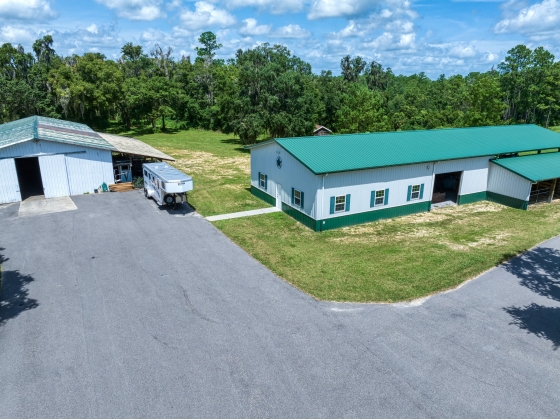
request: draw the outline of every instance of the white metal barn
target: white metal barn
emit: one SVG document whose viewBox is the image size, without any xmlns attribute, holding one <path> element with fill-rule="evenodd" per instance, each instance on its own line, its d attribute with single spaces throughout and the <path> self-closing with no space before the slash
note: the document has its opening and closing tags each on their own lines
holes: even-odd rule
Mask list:
<svg viewBox="0 0 560 420">
<path fill-rule="evenodd" d="M 251 146 L 251 190 L 253 194 L 276 206 L 313 230 L 319 231 L 426 211 L 442 204 L 465 204 L 483 200 L 488 200 L 524 210 L 528 204 L 560 197 L 560 185 L 556 188 L 556 180 L 560 175 L 560 134 L 534 125 L 507 126 L 379 133 L 274 139 Z M 544 171 L 536 173 L 534 167 L 544 167 Z M 516 157 L 531 152 L 535 154 Z"/>
<path fill-rule="evenodd" d="M 18 202 L 35 195 L 43 195 L 47 198 L 92 193 L 104 183 L 109 184 L 115 183 L 115 169 L 129 165 L 127 170 L 131 171 L 133 160 L 139 157 L 172 160 L 172 158 L 137 140 L 96 133 L 89 127 L 83 124 L 42 117 L 35 116 L 0 125 L 0 203 Z M 124 163 L 119 160 L 125 158 Z"/>
</svg>

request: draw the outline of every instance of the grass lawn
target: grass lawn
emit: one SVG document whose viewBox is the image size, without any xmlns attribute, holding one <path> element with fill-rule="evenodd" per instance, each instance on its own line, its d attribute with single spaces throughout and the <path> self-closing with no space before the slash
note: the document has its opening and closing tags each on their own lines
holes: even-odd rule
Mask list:
<svg viewBox="0 0 560 420">
<path fill-rule="evenodd" d="M 320 233 L 313 232 L 283 213 L 279 213 L 215 222 L 215 226 L 274 272 L 298 288 L 320 299 L 339 301 L 370 302 L 375 301 L 390 302 L 413 299 L 456 286 L 531 247 L 560 233 L 560 202 L 533 206 L 526 212 L 487 202 L 481 202 L 463 206 L 439 209 L 431 212 Z M 269 206 L 249 193 L 249 155 L 236 140 L 222 134 L 196 130 L 192 130 L 169 134 L 155 134 L 137 137 L 176 158 L 178 167 L 194 177 L 195 189 L 189 198 L 200 213 L 204 216 Z"/>
<path fill-rule="evenodd" d="M 176 159 L 174 166 L 192 176 L 194 181 L 194 191 L 189 194 L 189 201 L 198 212 L 205 216 L 235 212 L 260 208 L 268 206 L 250 193 L 250 159 L 248 150 L 245 150 L 238 140 L 229 135 L 210 131 L 198 130 L 189 130 L 172 133 L 163 133 L 140 135 L 134 133 L 135 137 L 153 146 Z"/>
</svg>

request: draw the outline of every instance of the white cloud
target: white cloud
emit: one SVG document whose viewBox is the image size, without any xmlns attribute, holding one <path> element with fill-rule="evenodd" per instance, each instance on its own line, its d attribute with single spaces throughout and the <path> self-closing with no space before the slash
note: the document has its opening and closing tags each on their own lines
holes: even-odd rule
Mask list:
<svg viewBox="0 0 560 420">
<path fill-rule="evenodd" d="M 88 31 L 92 33 L 96 33 L 98 32 L 98 28 L 96 24 L 93 24 L 86 28 L 87 30 Z"/>
<path fill-rule="evenodd" d="M 49 1 L 45 0 L 0 0 L 0 18 L 8 20 L 45 21 L 56 17 L 56 13 L 51 9 Z"/>
<path fill-rule="evenodd" d="M 102 4 L 111 9 L 116 11 L 117 16 L 131 20 L 140 20 L 149 21 L 166 17 L 166 15 L 162 10 L 162 0 L 96 0 L 97 2 Z"/>
<path fill-rule="evenodd" d="M 304 0 L 226 0 L 222 3 L 229 9 L 233 9 L 247 7 L 253 7 L 262 12 L 267 11 L 274 14 L 280 14 L 288 12 L 298 12 L 302 10 L 305 2 Z"/>
<path fill-rule="evenodd" d="M 268 34 L 271 30 L 271 25 L 257 25 L 257 20 L 253 18 L 248 18 L 243 21 L 244 25 L 239 31 L 240 34 L 246 36 L 256 36 Z"/>
<path fill-rule="evenodd" d="M 514 16 L 502 20 L 495 25 L 494 30 L 497 33 L 510 33 L 515 32 L 527 35 L 542 33 L 546 31 L 553 31 L 557 33 L 560 22 L 560 1 L 556 0 L 542 0 L 544 1 L 523 8 Z"/>
<path fill-rule="evenodd" d="M 235 17 L 223 9 L 218 9 L 212 4 L 205 1 L 199 1 L 195 3 L 195 10 L 193 11 L 188 9 L 181 12 L 180 17 L 182 23 L 186 28 L 188 30 L 196 30 L 205 29 L 209 27 L 224 27 L 233 25 L 236 21 Z"/>
<path fill-rule="evenodd" d="M 279 28 L 275 31 L 274 36 L 282 38 L 305 38 L 311 35 L 309 31 L 303 28 L 296 24 L 290 24 Z"/>
<path fill-rule="evenodd" d="M 382 51 L 385 50 L 398 50 L 411 49 L 415 48 L 415 33 L 399 34 L 393 34 L 388 32 L 384 32 L 384 33 L 375 39 L 371 42 L 366 44 L 365 46 L 373 49 Z"/>
<path fill-rule="evenodd" d="M 7 43 L 28 45 L 32 43 L 37 37 L 27 29 L 8 25 L 0 28 L 0 44 Z"/>
<path fill-rule="evenodd" d="M 315 19 L 335 17 L 355 16 L 375 7 L 380 2 L 373 0 L 315 0 L 311 6 L 308 16 L 309 19 Z"/>
</svg>

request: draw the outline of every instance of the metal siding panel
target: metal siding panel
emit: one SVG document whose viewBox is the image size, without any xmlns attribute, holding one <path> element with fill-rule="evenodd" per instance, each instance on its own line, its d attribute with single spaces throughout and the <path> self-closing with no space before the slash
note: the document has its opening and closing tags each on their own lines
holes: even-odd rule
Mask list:
<svg viewBox="0 0 560 420">
<path fill-rule="evenodd" d="M 108 184 L 114 183 L 114 179 L 111 156 L 111 152 L 96 149 L 86 148 L 86 153 L 82 154 L 67 155 L 66 158 L 70 188 L 70 195 L 76 195 L 86 193 L 86 192 L 93 193 L 95 189 L 102 185 L 104 182 Z"/>
<path fill-rule="evenodd" d="M 488 156 L 486 157 L 454 160 L 437 162 L 434 168 L 434 173 L 437 174 L 462 171 L 463 173 L 460 188 L 459 195 L 463 195 L 470 194 L 487 190 L 488 171 L 489 161 L 493 156 Z"/>
<path fill-rule="evenodd" d="M 66 170 L 65 155 L 52 155 L 48 156 L 39 156 L 39 162 L 44 191 L 45 198 L 51 198 L 69 195 L 67 171 Z"/>
<path fill-rule="evenodd" d="M 390 189 L 388 204 L 374 207 L 375 211 L 414 203 L 431 201 L 432 181 L 432 165 L 418 164 L 402 166 L 355 171 L 330 174 L 325 177 L 325 196 L 323 200 L 324 211 L 322 219 L 340 217 L 339 213 L 329 214 L 329 197 L 352 194 L 352 205 L 349 214 L 356 214 L 371 211 L 370 203 L 372 190 Z M 423 200 L 416 200 L 407 203 L 407 192 L 410 184 L 425 184 L 425 192 Z"/>
<path fill-rule="evenodd" d="M 21 201 L 21 197 L 18 178 L 14 159 L 2 159 L 0 162 L 0 203 L 8 203 Z"/>
<path fill-rule="evenodd" d="M 297 208 L 297 211 L 301 212 L 317 220 L 317 201 L 318 191 L 321 185 L 321 177 L 314 174 L 297 160 L 274 142 L 251 150 L 251 185 L 256 188 L 259 188 L 258 181 L 258 173 L 264 173 L 267 177 L 267 189 L 266 193 L 271 196 L 275 196 L 277 184 L 281 184 L 282 188 L 281 197 L 281 201 L 287 205 L 291 206 L 291 189 L 295 188 L 303 192 L 306 196 L 303 209 Z M 282 167 L 278 168 L 276 162 L 278 156 L 282 157 Z"/>
<path fill-rule="evenodd" d="M 107 184 L 114 183 L 114 176 L 113 172 L 111 151 L 75 145 L 45 141 L 29 141 L 23 143 L 11 146 L 0 150 L 0 158 L 14 156 L 39 156 L 41 159 L 49 156 L 41 156 L 47 154 L 57 154 L 62 157 L 64 153 L 68 153 L 66 160 L 68 171 L 66 191 L 70 184 L 70 195 L 81 194 L 85 192 L 91 192 L 105 181 Z M 47 160 L 44 165 L 50 165 Z M 59 189 L 63 187 L 59 185 L 58 187 L 53 187 Z M 50 166 L 45 170 L 49 171 Z"/>
<path fill-rule="evenodd" d="M 496 193 L 501 195 L 515 198 L 524 201 L 528 200 L 531 188 L 531 182 L 526 179 L 511 172 L 504 168 L 493 163 L 490 162 L 488 180 L 488 191 Z"/>
</svg>

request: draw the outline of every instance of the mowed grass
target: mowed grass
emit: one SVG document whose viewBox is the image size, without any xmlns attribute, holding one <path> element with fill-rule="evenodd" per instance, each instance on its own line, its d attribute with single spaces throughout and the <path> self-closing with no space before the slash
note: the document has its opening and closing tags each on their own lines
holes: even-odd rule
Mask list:
<svg viewBox="0 0 560 420">
<path fill-rule="evenodd" d="M 162 133 L 142 135 L 136 135 L 136 137 L 176 159 L 173 165 L 193 177 L 194 183 L 194 190 L 189 195 L 189 201 L 200 214 L 207 216 L 249 210 L 268 206 L 250 193 L 250 159 L 249 152 L 243 148 L 239 141 L 231 136 L 216 132 L 201 130 L 187 130 L 173 133 Z"/>
<path fill-rule="evenodd" d="M 431 212 L 319 233 L 313 232 L 283 213 L 279 213 L 215 222 L 215 226 L 267 267 L 296 287 L 320 299 L 336 301 L 371 302 L 393 302 L 413 299 L 455 287 L 463 282 L 560 233 L 560 202 L 532 206 L 529 211 L 522 211 L 487 202 L 481 202 L 463 206 L 439 209 Z M 170 134 L 156 134 L 137 137 L 178 159 L 176 166 L 192 175 L 195 181 L 195 191 L 190 194 L 190 200 L 201 214 L 208 215 L 269 206 L 250 194 L 249 155 L 236 140 L 222 134 L 195 130 Z"/>
</svg>

